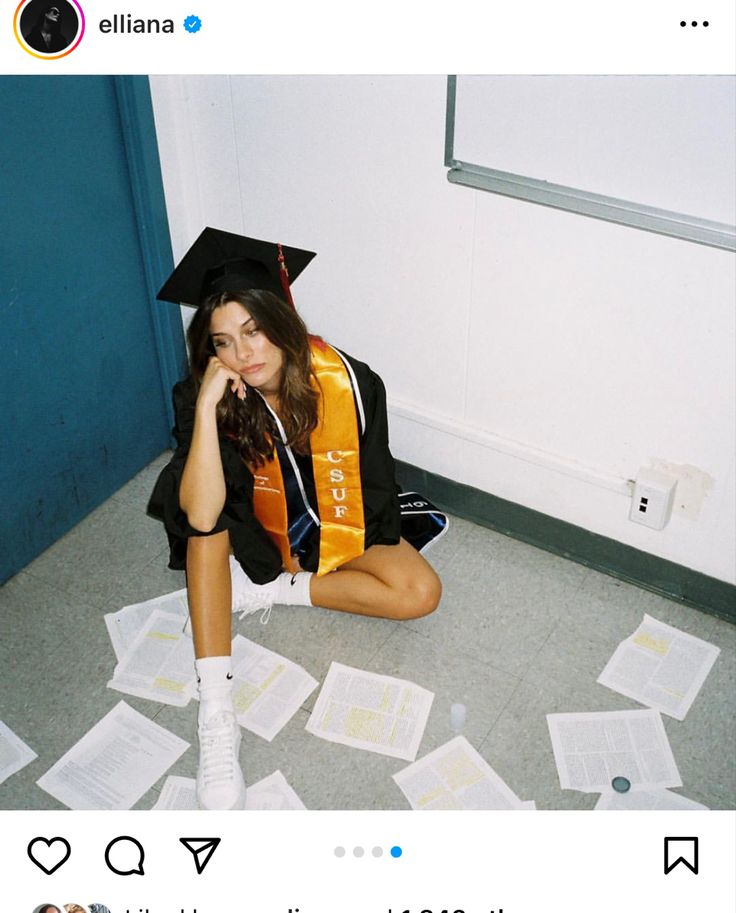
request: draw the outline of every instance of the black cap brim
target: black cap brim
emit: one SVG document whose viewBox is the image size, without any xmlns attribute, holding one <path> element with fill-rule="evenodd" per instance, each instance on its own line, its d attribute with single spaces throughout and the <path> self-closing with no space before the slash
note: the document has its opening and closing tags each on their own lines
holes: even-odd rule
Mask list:
<svg viewBox="0 0 736 913">
<path fill-rule="evenodd" d="M 267 290 L 286 300 L 280 277 L 280 267 L 277 244 L 207 227 L 202 231 L 156 296 L 160 300 L 197 306 L 212 292 L 243 292 L 252 289 Z M 289 277 L 291 285 L 317 254 L 313 252 L 281 245 Z"/>
</svg>

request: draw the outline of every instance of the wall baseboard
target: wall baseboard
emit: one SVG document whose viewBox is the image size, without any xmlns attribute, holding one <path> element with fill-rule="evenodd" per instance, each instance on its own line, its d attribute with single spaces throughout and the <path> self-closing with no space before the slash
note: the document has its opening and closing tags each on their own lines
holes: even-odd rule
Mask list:
<svg viewBox="0 0 736 913">
<path fill-rule="evenodd" d="M 401 461 L 396 461 L 397 479 L 404 490 L 415 490 L 426 496 L 439 507 L 458 516 L 648 590 L 736 624 L 736 586 L 539 512 Z"/>
</svg>

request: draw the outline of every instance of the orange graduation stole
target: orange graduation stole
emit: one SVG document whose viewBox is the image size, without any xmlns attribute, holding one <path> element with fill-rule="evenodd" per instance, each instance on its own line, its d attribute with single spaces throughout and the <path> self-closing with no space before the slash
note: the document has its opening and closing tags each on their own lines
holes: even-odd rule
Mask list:
<svg viewBox="0 0 736 913">
<path fill-rule="evenodd" d="M 312 341 L 310 345 L 313 376 L 310 381 L 319 394 L 318 423 L 310 438 L 311 457 L 319 512 L 320 544 L 318 575 L 325 574 L 363 553 L 365 540 L 364 513 L 359 461 L 359 432 L 352 383 L 342 359 L 334 349 L 321 341 Z M 278 457 L 274 451 L 273 458 L 260 467 L 251 468 L 254 478 L 254 513 L 279 549 L 284 567 L 293 573 L 298 569 L 292 554 L 288 534 L 288 515 L 284 481 Z"/>
</svg>

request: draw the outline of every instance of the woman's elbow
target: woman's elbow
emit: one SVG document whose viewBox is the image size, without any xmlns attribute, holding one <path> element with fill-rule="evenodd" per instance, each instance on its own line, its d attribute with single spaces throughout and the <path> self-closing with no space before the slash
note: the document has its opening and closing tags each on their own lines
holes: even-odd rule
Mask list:
<svg viewBox="0 0 736 913">
<path fill-rule="evenodd" d="M 199 533 L 211 533 L 217 523 L 224 504 L 209 504 L 201 499 L 191 499 L 186 497 L 180 491 L 179 504 L 181 510 L 185 516 L 188 524 Z"/>
<path fill-rule="evenodd" d="M 219 516 L 214 514 L 213 512 L 192 510 L 187 511 L 183 505 L 180 505 L 190 527 L 199 533 L 207 534 L 213 531 L 217 523 Z"/>
<path fill-rule="evenodd" d="M 216 520 L 211 521 L 194 517 L 188 516 L 188 522 L 192 529 L 199 533 L 208 534 L 212 532 L 216 525 Z"/>
</svg>

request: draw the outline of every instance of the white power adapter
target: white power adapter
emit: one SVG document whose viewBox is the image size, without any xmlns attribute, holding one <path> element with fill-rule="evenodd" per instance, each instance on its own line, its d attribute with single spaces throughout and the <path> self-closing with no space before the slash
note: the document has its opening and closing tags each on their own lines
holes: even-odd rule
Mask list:
<svg viewBox="0 0 736 913">
<path fill-rule="evenodd" d="M 632 501 L 629 518 L 634 522 L 641 524 L 653 529 L 662 530 L 667 524 L 671 516 L 677 482 L 677 478 L 657 470 L 642 467 L 637 475 L 634 485 Z"/>
</svg>

